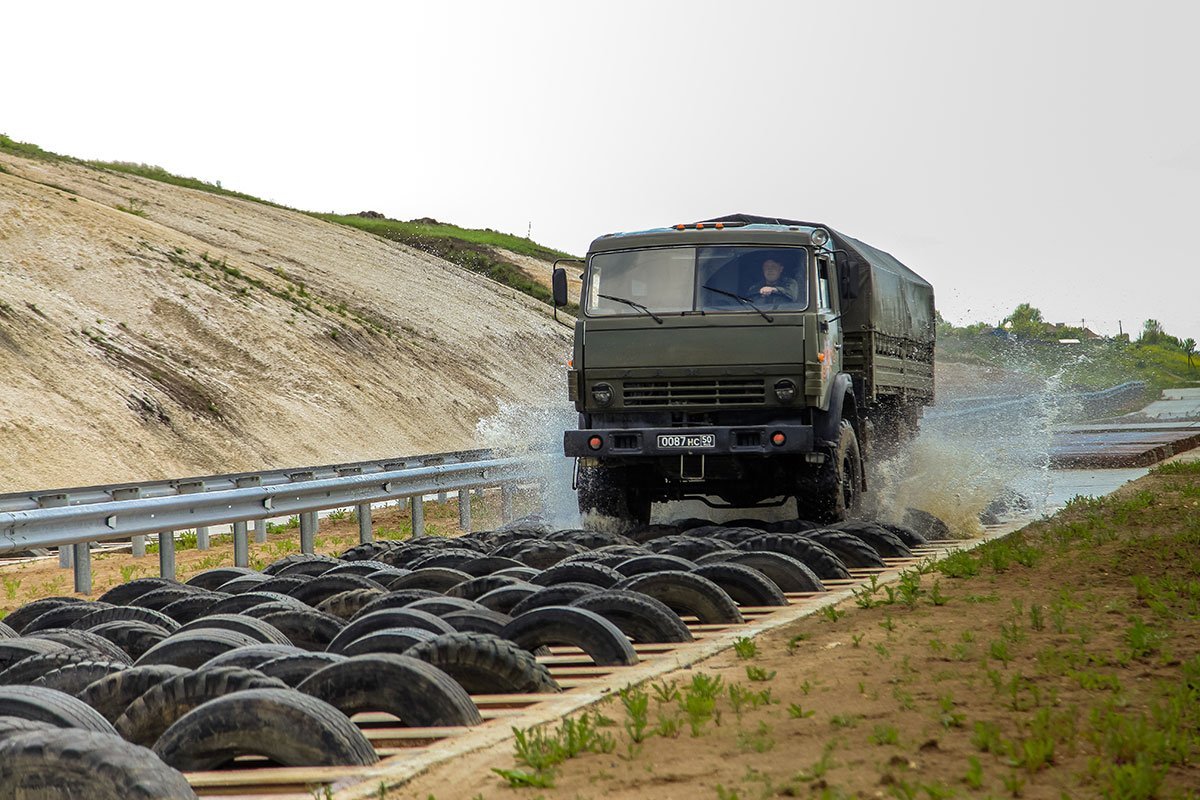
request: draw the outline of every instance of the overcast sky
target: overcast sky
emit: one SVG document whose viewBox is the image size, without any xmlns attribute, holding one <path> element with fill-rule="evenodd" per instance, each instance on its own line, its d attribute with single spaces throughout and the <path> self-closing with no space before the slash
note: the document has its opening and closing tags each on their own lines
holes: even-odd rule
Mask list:
<svg viewBox="0 0 1200 800">
<path fill-rule="evenodd" d="M 24 3 L 4 8 L 0 46 L 0 133 L 84 158 L 147 162 L 300 208 L 349 212 L 372 209 L 403 219 L 423 217 L 516 233 L 579 254 L 596 235 L 744 211 L 821 221 L 891 252 L 934 283 L 941 312 L 953 321 L 997 320 L 1023 300 L 1038 305 L 1050 321 L 1072 321 L 1109 334 L 1157 317 L 1172 334 L 1200 338 L 1197 180 L 1200 176 L 1200 2 L 702 2 L 263 3 L 114 3 Z"/>
</svg>

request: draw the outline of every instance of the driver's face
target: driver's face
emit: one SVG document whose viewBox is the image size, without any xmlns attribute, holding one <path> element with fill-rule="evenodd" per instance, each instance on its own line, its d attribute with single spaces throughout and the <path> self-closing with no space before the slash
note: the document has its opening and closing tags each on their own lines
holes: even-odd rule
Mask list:
<svg viewBox="0 0 1200 800">
<path fill-rule="evenodd" d="M 783 269 L 782 265 L 773 260 L 766 260 L 762 266 L 763 277 L 770 283 L 774 283 L 780 279 Z"/>
</svg>

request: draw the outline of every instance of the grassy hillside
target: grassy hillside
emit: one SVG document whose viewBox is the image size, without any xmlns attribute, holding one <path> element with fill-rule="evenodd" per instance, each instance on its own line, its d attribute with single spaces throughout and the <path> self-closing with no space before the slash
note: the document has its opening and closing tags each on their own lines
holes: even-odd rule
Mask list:
<svg viewBox="0 0 1200 800">
<path fill-rule="evenodd" d="M 550 262 L 558 258 L 572 258 L 569 254 L 539 244 L 528 239 L 487 229 L 469 229 L 428 219 L 409 221 L 392 220 L 371 213 L 347 215 L 311 212 L 302 212 L 323 220 L 356 228 L 395 242 L 399 242 L 439 257 L 529 295 L 548 305 L 552 299 L 548 289 L 500 252 L 504 250 Z M 0 152 L 47 161 L 62 161 L 101 170 L 133 175 L 167 184 L 253 202 L 277 208 L 290 208 L 224 187 L 219 184 L 174 174 L 158 166 L 122 161 L 85 161 L 45 150 L 34 144 L 18 142 L 0 133 Z"/>
</svg>

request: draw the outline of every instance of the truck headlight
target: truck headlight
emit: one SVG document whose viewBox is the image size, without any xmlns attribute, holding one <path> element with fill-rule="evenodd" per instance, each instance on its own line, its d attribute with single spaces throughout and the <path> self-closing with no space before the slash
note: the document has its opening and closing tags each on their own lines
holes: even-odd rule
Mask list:
<svg viewBox="0 0 1200 800">
<path fill-rule="evenodd" d="M 782 403 L 786 404 L 790 403 L 795 399 L 797 387 L 795 383 L 788 379 L 781 379 L 774 384 L 774 392 L 778 400 Z"/>
<path fill-rule="evenodd" d="M 598 383 L 592 387 L 591 394 L 592 398 L 599 406 L 604 407 L 609 406 L 613 400 L 613 390 L 610 384 L 604 383 Z"/>
</svg>

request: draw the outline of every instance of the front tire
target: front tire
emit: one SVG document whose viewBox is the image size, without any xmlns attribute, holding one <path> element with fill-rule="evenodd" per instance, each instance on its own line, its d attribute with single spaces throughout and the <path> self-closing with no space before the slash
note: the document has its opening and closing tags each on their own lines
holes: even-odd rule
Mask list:
<svg viewBox="0 0 1200 800">
<path fill-rule="evenodd" d="M 862 505 L 863 469 L 860 447 L 853 427 L 848 421 L 842 420 L 839 426 L 838 444 L 815 473 L 801 479 L 796 501 L 800 517 L 822 523 L 840 522 L 858 513 Z"/>
<path fill-rule="evenodd" d="M 651 501 L 647 492 L 630 486 L 626 475 L 620 470 L 613 470 L 600 467 L 581 467 L 579 471 L 578 506 L 581 515 L 596 514 L 638 524 L 648 524 L 651 512 Z"/>
</svg>

